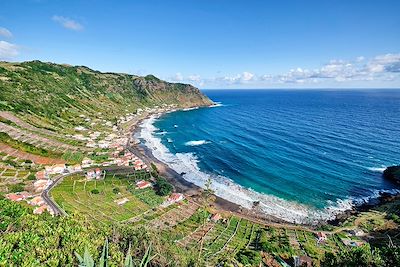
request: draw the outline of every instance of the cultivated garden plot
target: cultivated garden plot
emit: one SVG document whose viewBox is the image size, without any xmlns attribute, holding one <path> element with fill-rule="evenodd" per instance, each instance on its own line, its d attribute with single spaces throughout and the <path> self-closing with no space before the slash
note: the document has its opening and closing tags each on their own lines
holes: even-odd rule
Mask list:
<svg viewBox="0 0 400 267">
<path fill-rule="evenodd" d="M 123 179 L 116 177 L 108 176 L 103 180 L 87 181 L 83 176 L 72 176 L 66 178 L 56 187 L 52 191 L 52 196 L 61 207 L 65 209 L 67 213 L 76 211 L 96 220 L 102 222 L 113 221 L 122 222 L 145 212 L 153 207 L 143 202 L 128 190 L 129 182 L 127 179 Z M 159 198 L 159 196 L 154 196 L 151 191 L 147 191 L 147 198 Z M 127 200 L 125 203 L 120 205 L 116 202 L 126 198 Z M 160 200 L 153 200 L 154 203 L 158 203 Z M 146 191 L 141 193 L 145 195 Z"/>
<path fill-rule="evenodd" d="M 17 126 L 18 128 L 22 128 L 22 130 L 26 130 L 26 131 L 35 133 L 45 137 L 49 137 L 51 139 L 55 139 L 66 143 L 73 144 L 71 145 L 77 144 L 77 140 L 70 138 L 67 137 L 54 131 L 51 131 L 47 129 L 35 127 L 35 126 L 22 120 L 10 112 L 4 111 L 0 111 L 0 117 L 4 118 L 7 122 L 7 124 L 11 124 L 13 126 Z"/>
<path fill-rule="evenodd" d="M 61 164 L 65 163 L 65 160 L 46 157 L 41 156 L 28 153 L 24 152 L 25 151 L 18 150 L 7 145 L 0 143 L 0 151 L 1 151 L 6 154 L 13 157 L 24 160 L 29 160 L 37 164 L 45 165 L 60 164 Z"/>
<path fill-rule="evenodd" d="M 21 170 L 9 168 L 0 168 L 0 185 L 13 184 L 19 182 L 28 178 L 31 173 L 31 172 L 25 170 Z"/>
<path fill-rule="evenodd" d="M 190 201 L 190 202 L 182 204 L 176 208 L 169 211 L 165 213 L 161 216 L 153 220 L 149 223 L 149 226 L 155 229 L 160 229 L 160 230 L 177 225 L 177 224 L 186 220 L 195 213 L 199 206 L 195 203 Z"/>
<path fill-rule="evenodd" d="M 80 147 L 74 146 L 60 142 L 59 141 L 40 136 L 36 134 L 29 132 L 23 130 L 15 127 L 13 127 L 4 123 L 0 122 L 0 131 L 8 134 L 12 138 L 20 141 L 26 143 L 33 145 L 40 148 L 47 149 L 58 152 L 63 153 L 67 151 L 92 151 L 85 147 Z"/>
</svg>

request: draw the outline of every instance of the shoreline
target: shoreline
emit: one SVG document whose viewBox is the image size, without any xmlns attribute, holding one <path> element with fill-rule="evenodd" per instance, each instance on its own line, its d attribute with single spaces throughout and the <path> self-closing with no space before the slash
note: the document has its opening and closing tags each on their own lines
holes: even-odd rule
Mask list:
<svg viewBox="0 0 400 267">
<path fill-rule="evenodd" d="M 333 219 L 319 221 L 316 223 L 297 223 L 278 218 L 272 215 L 262 213 L 253 208 L 249 209 L 240 205 L 213 194 L 214 201 L 211 206 L 219 212 L 233 214 L 239 217 L 245 218 L 262 224 L 280 226 L 295 226 L 306 227 L 310 229 L 325 225 L 329 225 L 336 226 L 346 220 L 350 217 L 361 213 L 400 198 L 400 193 L 394 195 L 386 193 L 381 193 L 379 197 L 368 201 L 359 205 L 355 205 L 350 209 L 344 210 L 334 215 Z M 156 165 L 161 175 L 167 179 L 173 185 L 177 192 L 187 194 L 193 201 L 198 202 L 204 189 L 187 180 L 180 174 L 163 162 L 154 156 L 150 148 L 141 142 L 130 146 L 132 150 L 139 155 L 148 163 L 152 162 Z M 129 138 L 139 135 L 143 128 L 142 123 L 153 116 L 160 117 L 168 113 L 179 111 L 184 111 L 192 109 L 207 108 L 219 105 L 214 103 L 215 105 L 187 108 L 182 108 L 170 110 L 160 113 L 150 113 L 138 120 L 130 127 Z"/>
</svg>

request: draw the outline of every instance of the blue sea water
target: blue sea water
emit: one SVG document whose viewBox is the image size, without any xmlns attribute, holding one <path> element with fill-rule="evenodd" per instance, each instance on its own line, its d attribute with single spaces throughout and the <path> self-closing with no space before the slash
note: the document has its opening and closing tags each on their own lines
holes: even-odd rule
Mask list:
<svg viewBox="0 0 400 267">
<path fill-rule="evenodd" d="M 253 201 L 262 201 L 261 209 L 265 212 L 290 221 L 299 221 L 330 218 L 337 212 L 343 210 L 384 190 L 395 190 L 396 186 L 382 178 L 382 172 L 386 165 L 400 164 L 400 90 L 339 90 L 335 91 L 321 90 L 207 90 L 203 92 L 215 102 L 222 103 L 217 107 L 173 112 L 148 121 L 142 136 L 153 151 L 154 155 L 178 171 L 187 173 L 185 178 L 201 186 L 208 177 L 212 177 L 215 189 L 219 195 L 249 208 Z"/>
</svg>

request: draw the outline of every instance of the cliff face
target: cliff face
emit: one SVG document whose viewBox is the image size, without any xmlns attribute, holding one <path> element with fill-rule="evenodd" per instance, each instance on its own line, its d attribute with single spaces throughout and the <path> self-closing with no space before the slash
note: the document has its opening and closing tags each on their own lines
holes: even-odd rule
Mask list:
<svg viewBox="0 0 400 267">
<path fill-rule="evenodd" d="M 383 173 L 384 178 L 385 178 L 394 182 L 400 184 L 400 165 L 398 166 L 393 166 L 387 167 Z"/>
<path fill-rule="evenodd" d="M 165 104 L 176 104 L 180 107 L 205 106 L 213 102 L 196 88 L 188 84 L 170 83 L 161 80 L 151 75 L 145 77 L 116 73 L 102 73 L 85 67 L 62 65 L 37 61 L 18 63 L 0 62 L 0 110 L 8 110 L 17 113 L 27 113 L 47 117 L 72 117 L 80 113 L 97 112 L 118 115 L 119 110 L 132 111 L 138 108 L 148 107 Z"/>
</svg>

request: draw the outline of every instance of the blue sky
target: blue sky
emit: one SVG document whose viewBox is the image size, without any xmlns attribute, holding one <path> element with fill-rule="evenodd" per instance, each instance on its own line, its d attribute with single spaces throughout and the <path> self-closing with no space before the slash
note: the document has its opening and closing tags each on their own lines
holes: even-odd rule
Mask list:
<svg viewBox="0 0 400 267">
<path fill-rule="evenodd" d="M 38 0 L 1 0 L 0 5 L 0 60 L 16 61 L 39 60 L 87 66 L 102 71 L 124 72 L 138 75 L 153 74 L 163 79 L 179 82 L 189 82 L 201 88 L 305 88 L 400 87 L 400 1 L 381 0 L 337 1 L 235 1 L 213 0 L 150 1 Z"/>
</svg>

